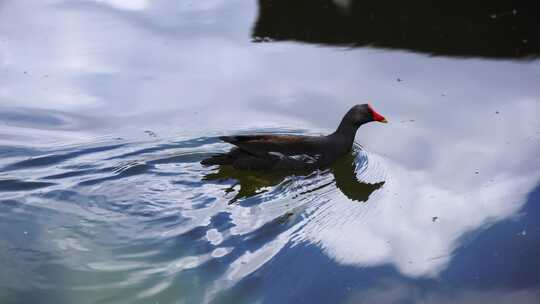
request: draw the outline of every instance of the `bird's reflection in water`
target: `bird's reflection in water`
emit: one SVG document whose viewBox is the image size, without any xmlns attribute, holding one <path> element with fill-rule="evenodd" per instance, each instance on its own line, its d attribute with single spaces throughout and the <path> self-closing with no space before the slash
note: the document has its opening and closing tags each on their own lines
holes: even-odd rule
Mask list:
<svg viewBox="0 0 540 304">
<path fill-rule="evenodd" d="M 285 181 L 288 176 L 303 176 L 317 178 L 316 170 L 304 171 L 259 171 L 239 170 L 235 169 L 230 165 L 221 165 L 213 172 L 203 177 L 203 181 L 214 181 L 235 180 L 236 182 L 224 191 L 227 193 L 237 191 L 236 196 L 228 203 L 231 204 L 243 198 L 248 198 L 267 191 L 273 187 Z M 366 202 L 374 191 L 380 188 L 384 185 L 384 181 L 376 183 L 368 183 L 358 180 L 356 173 L 357 165 L 355 161 L 355 154 L 357 153 L 352 152 L 337 160 L 331 167 L 321 169 L 323 173 L 332 173 L 334 177 L 333 182 L 341 192 L 352 201 L 362 202 Z M 317 186 L 315 190 L 328 185 L 328 182 Z"/>
</svg>

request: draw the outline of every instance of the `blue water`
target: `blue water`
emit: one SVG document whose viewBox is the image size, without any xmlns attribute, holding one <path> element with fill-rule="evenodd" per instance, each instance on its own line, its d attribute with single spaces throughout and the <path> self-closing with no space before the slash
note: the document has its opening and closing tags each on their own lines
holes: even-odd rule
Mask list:
<svg viewBox="0 0 540 304">
<path fill-rule="evenodd" d="M 540 61 L 532 59 L 435 56 L 405 48 L 350 47 L 289 40 L 252 38 L 260 7 L 258 1 L 144 1 L 12 1 L 0 3 L 0 270 L 0 303 L 537 303 L 540 298 L 540 208 L 540 122 Z M 387 125 L 373 123 L 360 127 L 353 152 L 329 167 L 318 171 L 258 173 L 198 164 L 204 158 L 231 148 L 217 138 L 222 135 L 260 133 L 325 134 L 333 131 L 348 107 L 368 101 L 391 122 Z"/>
</svg>

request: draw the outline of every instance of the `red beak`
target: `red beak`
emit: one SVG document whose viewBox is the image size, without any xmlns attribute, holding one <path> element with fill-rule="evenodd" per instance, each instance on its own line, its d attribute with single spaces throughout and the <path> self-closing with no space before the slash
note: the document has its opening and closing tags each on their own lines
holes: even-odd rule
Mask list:
<svg viewBox="0 0 540 304">
<path fill-rule="evenodd" d="M 374 110 L 371 105 L 368 104 L 368 106 L 371 112 L 372 112 L 373 120 L 376 121 L 383 123 L 388 123 L 388 121 L 381 115 Z"/>
</svg>

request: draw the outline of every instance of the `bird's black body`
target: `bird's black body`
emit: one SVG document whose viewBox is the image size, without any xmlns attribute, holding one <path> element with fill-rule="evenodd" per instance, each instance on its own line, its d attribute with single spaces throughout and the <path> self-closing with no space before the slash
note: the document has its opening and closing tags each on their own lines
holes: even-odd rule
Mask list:
<svg viewBox="0 0 540 304">
<path fill-rule="evenodd" d="M 334 133 L 326 136 L 273 135 L 252 135 L 224 136 L 219 139 L 236 146 L 230 152 L 213 156 L 202 161 L 202 165 L 232 165 L 235 169 L 256 170 L 277 170 L 281 169 L 292 170 L 309 170 L 328 166 L 340 157 L 346 154 L 351 150 L 358 127 L 368 122 L 376 121 L 387 122 L 384 118 L 372 110 L 368 104 L 354 106 L 349 110 Z"/>
</svg>

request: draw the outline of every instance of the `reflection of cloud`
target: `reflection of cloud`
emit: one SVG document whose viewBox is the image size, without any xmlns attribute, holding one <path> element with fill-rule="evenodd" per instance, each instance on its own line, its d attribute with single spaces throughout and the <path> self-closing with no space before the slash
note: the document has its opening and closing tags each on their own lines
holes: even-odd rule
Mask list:
<svg viewBox="0 0 540 304">
<path fill-rule="evenodd" d="M 524 202 L 529 190 L 536 185 L 538 177 L 534 175 L 516 176 L 501 178 L 496 183 L 479 186 L 473 184 L 470 189 L 464 189 L 457 191 L 447 188 L 437 178 L 427 172 L 406 170 L 394 162 L 384 159 L 388 172 L 384 191 L 385 195 L 380 195 L 369 201 L 372 209 L 366 210 L 365 206 L 351 204 L 346 201 L 333 199 L 330 207 L 311 216 L 326 218 L 324 227 L 317 226 L 313 227 L 307 226 L 305 238 L 320 244 L 324 251 L 341 263 L 363 266 L 372 266 L 390 263 L 396 266 L 401 273 L 412 277 L 423 276 L 434 276 L 446 268 L 461 237 L 470 232 L 498 220 L 505 218 L 518 211 Z M 436 215 L 437 221 L 432 220 Z"/>
<path fill-rule="evenodd" d="M 214 283 L 213 287 L 205 293 L 205 298 L 204 303 L 211 303 L 215 298 L 219 291 L 228 289 L 238 283 L 242 279 L 254 272 L 261 267 L 271 259 L 285 246 L 289 239 L 290 233 L 286 232 L 281 234 L 275 239 L 269 242 L 259 249 L 254 252 L 248 251 L 231 263 L 228 269 L 224 275 Z"/>
<path fill-rule="evenodd" d="M 149 3 L 149 0 L 95 0 L 96 2 L 105 3 L 119 9 L 132 10 L 142 10 L 148 7 Z"/>
</svg>

